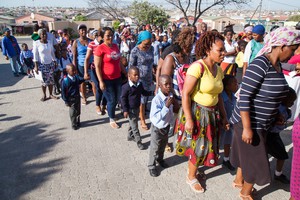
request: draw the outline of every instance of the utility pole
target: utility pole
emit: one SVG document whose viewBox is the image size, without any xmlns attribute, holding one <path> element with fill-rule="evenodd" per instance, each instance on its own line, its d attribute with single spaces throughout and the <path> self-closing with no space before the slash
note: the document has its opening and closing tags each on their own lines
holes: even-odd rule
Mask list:
<svg viewBox="0 0 300 200">
<path fill-rule="evenodd" d="M 262 3 L 263 0 L 261 0 L 259 6 L 260 7 L 258 20 L 258 24 L 260 24 L 261 17 Z"/>
</svg>

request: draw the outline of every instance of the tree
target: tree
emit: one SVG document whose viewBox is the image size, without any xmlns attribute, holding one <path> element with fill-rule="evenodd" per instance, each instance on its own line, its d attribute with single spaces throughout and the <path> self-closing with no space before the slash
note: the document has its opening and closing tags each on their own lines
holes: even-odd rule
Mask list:
<svg viewBox="0 0 300 200">
<path fill-rule="evenodd" d="M 130 12 L 130 13 L 135 19 L 139 25 L 142 24 L 154 24 L 160 26 L 166 26 L 168 23 L 168 19 L 170 18 L 163 9 L 157 6 L 151 4 L 147 1 L 140 1 L 135 0 L 129 8 Z"/>
<path fill-rule="evenodd" d="M 288 21 L 296 21 L 296 22 L 300 21 L 300 15 L 294 15 L 290 17 L 289 16 Z"/>
<path fill-rule="evenodd" d="M 88 0 L 88 5 L 89 3 L 90 7 L 94 8 L 99 11 L 106 14 L 115 20 L 119 20 L 125 15 L 126 15 L 123 11 L 122 7 L 119 5 L 122 5 L 122 2 L 119 0 Z"/>
<path fill-rule="evenodd" d="M 82 15 L 83 14 L 78 14 L 77 16 L 76 14 L 74 21 L 87 21 L 87 17 Z"/>
<path fill-rule="evenodd" d="M 231 4 L 237 4 L 235 5 L 245 4 L 250 1 L 244 0 L 211 0 L 210 3 L 206 1 L 205 0 L 206 7 L 203 6 L 204 3 L 203 0 L 164 0 L 179 9 L 183 14 L 189 26 L 190 25 L 191 25 L 188 18 L 188 12 L 191 13 L 193 13 L 194 20 L 192 24 L 193 25 L 195 25 L 198 20 L 203 13 L 212 8 L 216 6 L 223 6 Z"/>
</svg>

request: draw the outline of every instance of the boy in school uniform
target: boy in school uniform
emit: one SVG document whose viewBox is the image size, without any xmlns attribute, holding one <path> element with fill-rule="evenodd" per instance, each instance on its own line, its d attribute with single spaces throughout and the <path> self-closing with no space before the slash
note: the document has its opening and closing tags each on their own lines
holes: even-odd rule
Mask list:
<svg viewBox="0 0 300 200">
<path fill-rule="evenodd" d="M 68 64 L 66 67 L 67 76 L 63 79 L 62 84 L 62 98 L 64 101 L 66 106 L 69 107 L 69 113 L 73 131 L 74 130 L 77 130 L 80 126 L 80 117 L 81 105 L 80 100 L 79 85 L 86 80 L 80 77 L 76 74 L 76 68 L 73 64 Z"/>
<path fill-rule="evenodd" d="M 152 92 L 149 92 L 144 89 L 142 84 L 139 80 L 139 69 L 136 67 L 130 67 L 128 71 L 128 82 L 123 85 L 122 88 L 121 100 L 121 104 L 123 111 L 124 116 L 125 118 L 129 118 L 129 122 L 130 126 L 128 132 L 127 140 L 130 141 L 135 140 L 137 143 L 138 148 L 141 150 L 145 149 L 145 147 L 142 143 L 140 136 L 140 133 L 138 127 L 139 112 L 139 108 L 141 103 L 141 97 L 142 93 L 145 96 L 150 96 Z"/>
<path fill-rule="evenodd" d="M 168 133 L 170 128 L 170 124 L 174 116 L 173 109 L 177 110 L 179 106 L 172 94 L 172 80 L 170 76 L 166 75 L 161 75 L 159 78 L 159 90 L 155 97 L 152 99 L 150 115 L 151 127 L 151 138 L 149 158 L 148 166 L 149 172 L 152 177 L 156 177 L 160 175 L 159 174 L 156 168 L 156 161 L 162 168 L 168 168 L 169 166 L 165 163 L 163 159 L 164 153 L 165 148 L 168 142 Z"/>
</svg>

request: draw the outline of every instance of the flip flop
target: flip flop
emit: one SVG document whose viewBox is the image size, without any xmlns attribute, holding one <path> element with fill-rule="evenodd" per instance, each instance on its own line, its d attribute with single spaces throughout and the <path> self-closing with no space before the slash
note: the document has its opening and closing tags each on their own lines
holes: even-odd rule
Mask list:
<svg viewBox="0 0 300 200">
<path fill-rule="evenodd" d="M 233 188 L 242 189 L 243 185 L 244 184 L 238 184 L 233 181 L 232 184 L 232 186 Z M 252 187 L 252 188 L 251 192 L 254 193 L 257 191 L 256 188 Z"/>
<path fill-rule="evenodd" d="M 50 95 L 49 98 L 51 99 L 55 99 L 55 100 L 59 99 L 59 98 L 53 95 Z"/>
<path fill-rule="evenodd" d="M 239 193 L 239 196 L 241 200 L 254 200 L 251 194 L 247 195 L 242 195 L 244 194 Z"/>
<path fill-rule="evenodd" d="M 193 191 L 197 193 L 204 193 L 205 190 L 204 189 L 199 182 L 198 179 L 195 178 L 191 180 L 187 177 L 186 179 L 186 183 L 190 186 Z M 199 184 L 201 188 L 200 190 L 195 189 L 194 185 L 195 186 L 196 185 Z"/>
</svg>

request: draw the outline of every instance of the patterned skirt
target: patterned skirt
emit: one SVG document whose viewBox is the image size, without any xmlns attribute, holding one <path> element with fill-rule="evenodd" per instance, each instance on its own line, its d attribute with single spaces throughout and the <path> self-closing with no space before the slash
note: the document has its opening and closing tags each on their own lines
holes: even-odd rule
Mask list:
<svg viewBox="0 0 300 200">
<path fill-rule="evenodd" d="M 206 107 L 193 102 L 192 105 L 192 113 L 194 121 L 194 133 L 187 133 L 185 130 L 185 126 L 186 118 L 181 108 L 176 123 L 174 133 L 175 131 L 176 150 L 176 154 L 180 156 L 184 155 L 188 157 L 191 162 L 196 166 L 200 166 L 202 165 L 211 167 L 217 165 L 217 161 L 219 156 L 219 142 L 220 132 L 219 113 L 216 109 L 216 107 Z"/>
<path fill-rule="evenodd" d="M 56 63 L 52 62 L 49 64 L 45 64 L 39 63 L 39 71 L 43 72 L 42 73 L 43 82 L 42 80 L 41 84 L 42 82 L 42 86 L 47 86 L 52 85 L 54 84 L 54 80 L 53 73 L 55 69 L 55 64 Z"/>
</svg>

